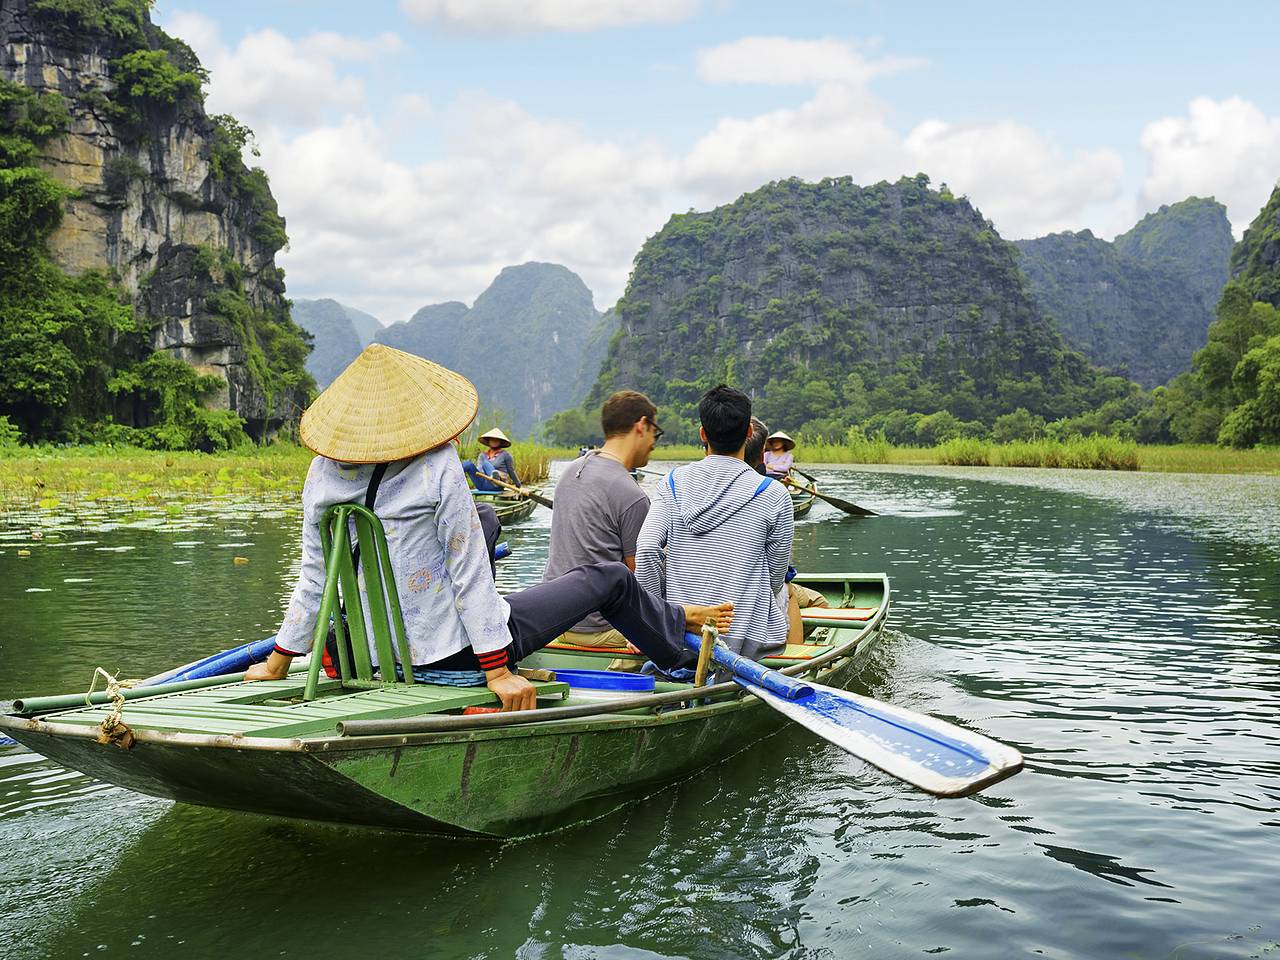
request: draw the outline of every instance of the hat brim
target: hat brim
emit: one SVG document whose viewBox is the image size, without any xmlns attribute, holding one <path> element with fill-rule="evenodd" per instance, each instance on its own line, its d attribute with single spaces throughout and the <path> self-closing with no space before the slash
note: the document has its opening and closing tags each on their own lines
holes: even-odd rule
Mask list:
<svg viewBox="0 0 1280 960">
<path fill-rule="evenodd" d="M 424 358 L 380 344 L 370 344 L 303 413 L 299 426 L 300 441 L 317 454 L 346 463 L 380 463 L 410 458 L 447 442 L 462 432 L 473 421 L 478 410 L 478 394 L 473 384 L 461 375 Z"/>
</svg>

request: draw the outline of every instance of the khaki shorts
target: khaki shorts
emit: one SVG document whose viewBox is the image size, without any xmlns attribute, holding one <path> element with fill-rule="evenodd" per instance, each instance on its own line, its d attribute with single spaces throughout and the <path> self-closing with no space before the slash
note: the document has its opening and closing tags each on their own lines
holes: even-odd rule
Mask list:
<svg viewBox="0 0 1280 960">
<path fill-rule="evenodd" d="M 829 603 L 824 595 L 817 591 L 811 590 L 792 581 L 788 586 L 791 595 L 796 601 L 801 610 L 809 607 L 828 607 Z"/>
<path fill-rule="evenodd" d="M 595 647 L 608 650 L 624 650 L 628 648 L 628 642 L 622 634 L 614 628 L 598 633 L 584 633 L 567 631 L 558 639 L 565 643 L 585 647 Z M 613 659 L 606 669 L 624 672 L 639 672 L 644 661 L 639 659 Z"/>
</svg>

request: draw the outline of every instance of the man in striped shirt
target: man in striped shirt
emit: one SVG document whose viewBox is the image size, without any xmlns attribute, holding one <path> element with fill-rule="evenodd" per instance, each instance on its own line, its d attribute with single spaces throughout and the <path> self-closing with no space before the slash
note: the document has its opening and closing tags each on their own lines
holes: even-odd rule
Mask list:
<svg viewBox="0 0 1280 960">
<path fill-rule="evenodd" d="M 790 563 L 794 520 L 790 496 L 778 481 L 762 477 L 744 461 L 744 448 L 750 431 L 751 401 L 741 392 L 721 384 L 704 395 L 700 403 L 701 437 L 709 452 L 702 461 L 675 469 L 660 484 L 638 538 L 635 575 L 645 589 L 673 603 L 706 602 L 713 597 L 734 602 L 734 621 L 723 639 L 734 650 L 757 660 L 784 648 L 788 632 L 787 612 L 778 599 Z"/>
</svg>

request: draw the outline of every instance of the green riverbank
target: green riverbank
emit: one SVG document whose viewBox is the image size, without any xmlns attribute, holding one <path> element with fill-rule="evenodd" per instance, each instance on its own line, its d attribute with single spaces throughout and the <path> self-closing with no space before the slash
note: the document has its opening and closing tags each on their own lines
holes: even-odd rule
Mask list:
<svg viewBox="0 0 1280 960">
<path fill-rule="evenodd" d="M 0 454 L 0 505 L 35 505 L 51 510 L 80 503 L 98 501 L 143 504 L 163 500 L 233 496 L 260 498 L 297 499 L 314 453 L 296 444 L 280 443 L 262 447 L 250 447 L 219 454 L 155 451 L 107 446 L 13 448 Z M 518 442 L 511 447 L 519 474 L 527 483 L 545 479 L 552 459 L 576 456 L 577 452 Z"/>
<path fill-rule="evenodd" d="M 1280 447 L 1237 449 L 1205 444 L 1142 445 L 1105 437 L 1076 437 L 1064 441 L 1038 440 L 999 443 L 977 440 L 954 440 L 934 447 L 896 446 L 882 440 L 870 439 L 852 444 L 800 443 L 795 452 L 798 464 L 871 464 L 1047 467 L 1189 473 L 1280 475 Z M 664 445 L 655 450 L 655 460 L 693 460 L 703 456 L 702 448 L 694 445 Z"/>
<path fill-rule="evenodd" d="M 18 448 L 0 455 L 0 504 L 36 505 L 53 510 L 65 504 L 99 501 L 145 503 L 160 500 L 230 496 L 290 499 L 297 497 L 313 454 L 303 447 L 281 443 L 218 454 L 155 451 L 104 446 Z M 901 447 L 873 440 L 857 444 L 803 444 L 796 450 L 799 463 L 1070 467 L 1168 472 L 1280 475 L 1280 448 L 1235 449 L 1206 445 L 1145 446 L 1103 438 L 1085 438 L 1068 441 L 1026 441 L 1004 444 L 964 439 L 933 447 Z M 521 477 L 533 483 L 546 477 L 551 460 L 575 458 L 578 451 L 517 442 L 512 448 Z M 655 459 L 690 460 L 702 457 L 702 448 L 691 445 L 661 445 L 655 452 Z"/>
</svg>

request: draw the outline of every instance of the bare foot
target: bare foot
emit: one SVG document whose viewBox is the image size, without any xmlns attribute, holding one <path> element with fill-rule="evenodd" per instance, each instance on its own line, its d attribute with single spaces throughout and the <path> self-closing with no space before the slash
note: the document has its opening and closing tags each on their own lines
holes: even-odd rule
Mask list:
<svg viewBox="0 0 1280 960">
<path fill-rule="evenodd" d="M 733 605 L 730 601 L 713 606 L 685 605 L 686 629 L 691 632 L 698 632 L 705 623 L 712 623 L 720 633 L 730 628 L 733 617 Z"/>
</svg>

